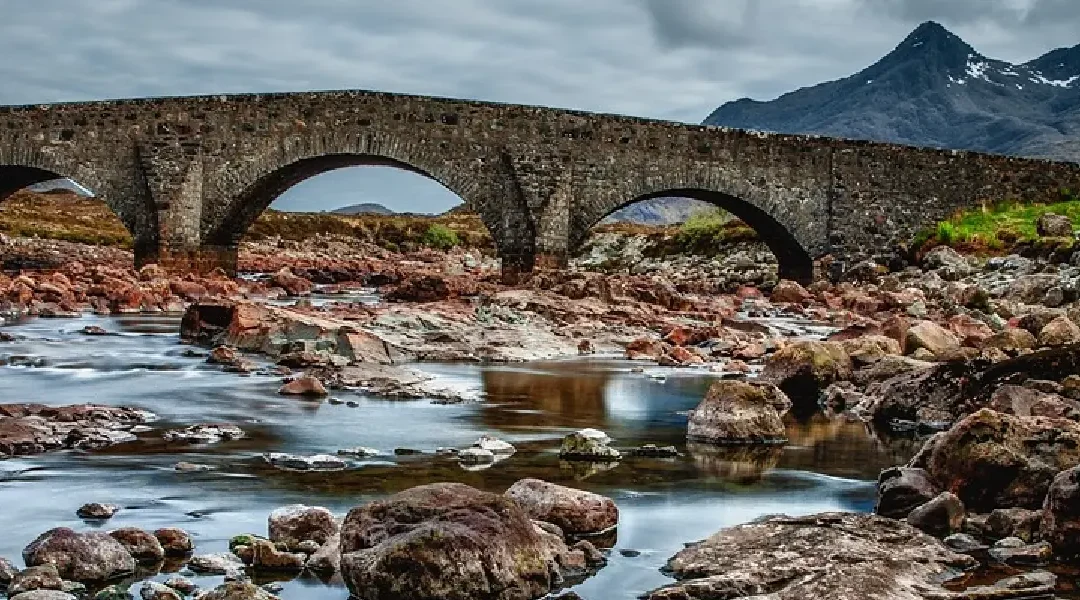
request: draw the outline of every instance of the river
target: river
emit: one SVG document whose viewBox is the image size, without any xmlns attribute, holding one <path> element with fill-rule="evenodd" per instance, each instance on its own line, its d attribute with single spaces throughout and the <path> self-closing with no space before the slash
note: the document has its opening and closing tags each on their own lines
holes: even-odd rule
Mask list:
<svg viewBox="0 0 1080 600">
<path fill-rule="evenodd" d="M 44 360 L 43 366 L 0 367 L 1 401 L 58 404 L 91 403 L 136 406 L 161 417 L 138 441 L 97 452 L 65 452 L 0 461 L 0 555 L 21 563 L 21 549 L 41 532 L 56 526 L 91 528 L 74 514 L 86 502 L 108 502 L 125 507 L 101 528 L 182 526 L 195 537 L 198 553 L 225 551 L 229 537 L 246 532 L 266 534 L 266 517 L 275 507 L 295 503 L 326 506 L 338 514 L 371 499 L 424 483 L 454 480 L 499 493 L 521 477 L 536 477 L 609 495 L 620 507 L 620 523 L 608 566 L 573 590 L 589 600 L 628 599 L 671 581 L 659 571 L 668 557 L 688 543 L 726 527 L 772 513 L 802 514 L 832 510 L 871 511 L 878 471 L 908 458 L 910 447 L 882 444 L 859 423 L 815 415 L 800 421 L 788 417 L 790 443 L 783 448 L 750 452 L 685 445 L 686 412 L 699 402 L 715 375 L 693 370 L 634 369 L 638 364 L 613 359 L 569 360 L 518 365 L 432 364 L 419 366 L 459 385 L 481 389 L 487 396 L 482 404 L 440 405 L 422 401 L 382 401 L 339 392 L 340 400 L 355 400 L 356 406 L 299 400 L 278 395 L 279 378 L 228 374 L 196 357 L 188 357 L 178 339 L 179 317 L 142 315 L 126 317 L 85 317 L 73 320 L 28 320 L 4 328 L 24 339 L 0 346 L 0 358 L 26 354 Z M 585 426 L 603 429 L 619 447 L 651 443 L 677 446 L 683 455 L 672 459 L 634 458 L 594 474 L 558 461 L 557 450 L 562 435 Z M 328 453 L 358 445 L 377 448 L 383 455 L 360 461 L 350 470 L 328 473 L 291 473 L 273 468 L 260 458 L 263 452 Z M 465 471 L 453 459 L 434 455 L 437 447 L 465 447 L 486 433 L 515 443 L 518 453 L 484 471 Z M 248 439 L 201 447 L 163 443 L 163 428 L 205 422 L 233 422 L 248 432 Z M 284 599 L 345 599 L 348 593 L 341 583 L 307 577 L 284 583 Z M 172 466 L 179 461 L 213 465 L 214 472 L 178 473 Z M 78 333 L 85 325 L 97 325 L 119 335 L 91 337 Z M 200 577 L 195 581 L 205 588 L 218 584 L 222 578 Z M 422 451 L 416 455 L 394 455 L 399 447 Z"/>
</svg>

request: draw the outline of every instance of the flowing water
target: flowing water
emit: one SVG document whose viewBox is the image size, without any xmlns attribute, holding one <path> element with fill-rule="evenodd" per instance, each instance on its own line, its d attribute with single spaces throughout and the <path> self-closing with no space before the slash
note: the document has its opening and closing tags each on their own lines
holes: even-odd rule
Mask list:
<svg viewBox="0 0 1080 600">
<path fill-rule="evenodd" d="M 371 499 L 424 483 L 453 480 L 499 493 L 521 477 L 536 477 L 609 495 L 620 507 L 620 521 L 607 568 L 573 589 L 589 600 L 632 598 L 670 581 L 658 569 L 687 542 L 704 538 L 719 529 L 773 513 L 801 514 L 832 510 L 870 511 L 876 477 L 881 468 L 904 461 L 912 449 L 875 440 L 860 423 L 816 416 L 788 423 L 790 443 L 784 448 L 749 450 L 721 449 L 685 444 L 686 411 L 697 405 L 715 376 L 703 372 L 651 369 L 635 373 L 635 364 L 618 360 L 566 360 L 511 366 L 440 364 L 419 366 L 458 385 L 483 389 L 487 399 L 481 403 L 458 405 L 376 400 L 342 392 L 339 399 L 356 401 L 356 406 L 299 400 L 277 395 L 278 378 L 227 374 L 186 353 L 177 336 L 179 317 L 86 317 L 74 320 L 31 320 L 5 328 L 24 339 L 0 346 L 0 356 L 27 355 L 45 359 L 38 367 L 0 367 L 0 402 L 85 403 L 136 406 L 161 417 L 139 441 L 96 452 L 64 452 L 0 461 L 0 555 L 20 562 L 21 549 L 43 531 L 56 526 L 95 527 L 75 517 L 76 508 L 87 502 L 111 502 L 125 507 L 102 528 L 179 526 L 194 534 L 198 553 L 225 551 L 229 537 L 246 532 L 265 534 L 268 513 L 291 502 L 325 506 L 340 514 Z M 586 427 L 600 428 L 616 439 L 615 446 L 676 445 L 683 455 L 672 459 L 632 458 L 604 471 L 559 462 L 556 450 L 564 433 Z M 326 453 L 357 446 L 377 448 L 382 455 L 359 461 L 347 471 L 324 473 L 287 472 L 273 468 L 260 458 L 263 452 Z M 437 447 L 465 447 L 486 433 L 514 442 L 519 453 L 483 471 L 465 471 L 451 458 L 434 455 Z M 249 433 L 246 439 L 207 446 L 167 444 L 160 439 L 164 428 L 204 422 L 233 422 Z M 349 592 L 339 583 L 306 577 L 286 583 L 282 598 L 345 599 Z M 214 472 L 178 473 L 172 466 L 179 461 L 213 465 Z M 77 332 L 86 325 L 98 325 L 119 335 L 88 337 Z M 221 578 L 197 578 L 203 587 L 215 585 Z M 420 450 L 422 454 L 394 455 L 401 448 Z"/>
</svg>

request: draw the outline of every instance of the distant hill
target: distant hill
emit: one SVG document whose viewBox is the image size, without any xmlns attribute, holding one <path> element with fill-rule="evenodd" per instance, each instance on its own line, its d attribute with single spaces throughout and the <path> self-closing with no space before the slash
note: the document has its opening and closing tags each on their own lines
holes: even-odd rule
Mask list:
<svg viewBox="0 0 1080 600">
<path fill-rule="evenodd" d="M 395 212 L 378 203 L 361 203 L 347 206 L 332 210 L 331 213 L 345 215 L 371 214 L 390 215 L 395 214 Z"/>
<path fill-rule="evenodd" d="M 1015 155 L 1080 160 L 1080 46 L 1058 49 L 1020 65 L 982 56 L 966 42 L 935 22 L 923 23 L 882 60 L 850 77 L 797 90 L 766 103 L 746 98 L 724 104 L 707 117 L 704 124 L 787 133 L 802 133 Z"/>
<path fill-rule="evenodd" d="M 684 222 L 693 214 L 714 209 L 713 205 L 697 200 L 685 198 L 655 198 L 629 205 L 607 216 L 601 223 L 608 223 L 625 222 L 646 225 L 670 225 Z"/>
</svg>

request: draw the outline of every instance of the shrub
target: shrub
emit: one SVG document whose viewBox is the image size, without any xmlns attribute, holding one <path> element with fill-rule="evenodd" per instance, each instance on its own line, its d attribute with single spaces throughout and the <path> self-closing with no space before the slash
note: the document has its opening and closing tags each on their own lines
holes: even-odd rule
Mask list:
<svg viewBox="0 0 1080 600">
<path fill-rule="evenodd" d="M 438 223 L 432 223 L 425 232 L 421 240 L 422 244 L 431 248 L 442 250 L 448 250 L 460 244 L 460 241 L 456 232 L 448 227 Z"/>
</svg>

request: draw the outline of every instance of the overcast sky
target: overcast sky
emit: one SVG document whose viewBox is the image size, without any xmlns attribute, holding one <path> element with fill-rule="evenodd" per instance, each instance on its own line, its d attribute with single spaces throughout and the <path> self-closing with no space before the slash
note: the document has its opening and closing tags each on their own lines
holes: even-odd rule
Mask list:
<svg viewBox="0 0 1080 600">
<path fill-rule="evenodd" d="M 878 60 L 923 20 L 938 20 L 988 56 L 1021 63 L 1056 47 L 1080 44 L 1080 0 L 0 0 L 4 22 L 0 28 L 0 104 L 21 104 L 138 96 L 357 88 L 552 106 L 698 122 L 721 103 L 743 97 L 769 99 L 792 89 L 850 75 Z M 292 209 L 320 210 L 358 202 L 380 202 L 396 210 L 441 211 L 459 201 L 434 183 L 413 174 L 378 168 L 357 168 L 325 174 L 294 187 L 277 205 Z"/>
</svg>

